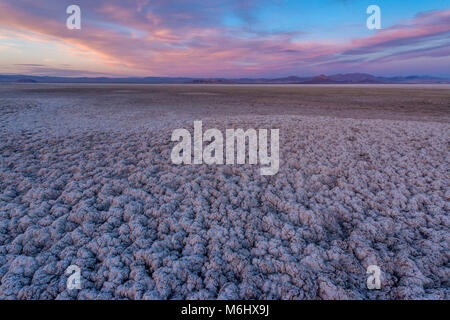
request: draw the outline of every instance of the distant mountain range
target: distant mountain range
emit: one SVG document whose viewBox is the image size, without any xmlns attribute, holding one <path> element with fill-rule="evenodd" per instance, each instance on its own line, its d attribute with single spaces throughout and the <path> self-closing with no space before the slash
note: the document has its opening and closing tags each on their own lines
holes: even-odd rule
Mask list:
<svg viewBox="0 0 450 320">
<path fill-rule="evenodd" d="M 35 83 L 121 83 L 144 84 L 180 84 L 184 83 L 191 84 L 440 84 L 450 84 L 450 78 L 443 78 L 428 76 L 411 76 L 381 77 L 363 73 L 349 73 L 347 74 L 336 74 L 328 76 L 323 74 L 311 77 L 304 77 L 292 76 L 281 78 L 240 78 L 236 79 L 216 78 L 199 78 L 177 77 L 136 77 L 120 78 L 98 77 L 79 77 L 77 78 L 71 77 L 33 76 L 21 75 L 0 75 L 0 82 Z"/>
</svg>

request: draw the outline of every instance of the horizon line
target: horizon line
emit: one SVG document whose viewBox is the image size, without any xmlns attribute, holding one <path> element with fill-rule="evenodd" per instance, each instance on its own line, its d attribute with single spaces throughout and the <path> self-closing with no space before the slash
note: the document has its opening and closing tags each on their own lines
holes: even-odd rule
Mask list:
<svg viewBox="0 0 450 320">
<path fill-rule="evenodd" d="M 195 79 L 208 80 L 238 80 L 242 79 L 257 80 L 261 79 L 268 80 L 273 80 L 291 78 L 311 78 L 323 76 L 329 77 L 333 76 L 342 75 L 346 76 L 351 75 L 364 75 L 379 78 L 401 78 L 422 77 L 426 77 L 438 79 L 450 79 L 450 75 L 439 75 L 439 76 L 427 74 L 392 75 L 379 75 L 362 72 L 348 72 L 346 73 L 333 73 L 329 74 L 325 73 L 305 75 L 292 74 L 284 76 L 256 76 L 252 77 L 248 76 L 233 77 L 217 76 L 169 76 L 163 75 L 141 76 L 127 75 L 129 76 L 102 75 L 94 76 L 76 76 L 54 75 L 39 75 L 15 73 L 0 73 L 0 77 L 4 76 L 13 77 L 17 76 L 24 77 L 39 77 L 43 78 L 48 77 L 56 78 L 73 79 L 85 78 L 90 79 L 104 78 L 111 79 L 138 79 L 155 78 L 178 79 L 190 79 L 197 80 Z"/>
</svg>

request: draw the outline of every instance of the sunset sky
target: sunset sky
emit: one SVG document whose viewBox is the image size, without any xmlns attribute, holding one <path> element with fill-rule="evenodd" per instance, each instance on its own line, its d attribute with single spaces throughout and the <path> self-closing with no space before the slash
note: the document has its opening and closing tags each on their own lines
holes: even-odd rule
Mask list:
<svg viewBox="0 0 450 320">
<path fill-rule="evenodd" d="M 327 74 L 357 72 L 365 72 L 377 75 L 421 75 L 450 76 L 450 0 L 405 1 L 397 0 L 330 0 L 316 1 L 289 0 L 229 1 L 207 0 L 89 0 L 0 0 L 0 74 L 52 75 L 57 76 L 179 76 L 202 77 L 279 77 L 292 75 L 305 76 L 323 73 Z M 66 8 L 73 3 L 81 7 L 82 30 L 67 30 L 66 25 Z M 382 30 L 368 30 L 366 8 L 374 3 L 381 8 Z"/>
</svg>

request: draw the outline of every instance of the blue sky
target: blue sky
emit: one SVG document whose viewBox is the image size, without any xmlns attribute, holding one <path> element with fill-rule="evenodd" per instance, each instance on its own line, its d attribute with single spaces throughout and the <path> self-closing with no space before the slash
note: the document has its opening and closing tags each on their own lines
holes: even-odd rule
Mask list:
<svg viewBox="0 0 450 320">
<path fill-rule="evenodd" d="M 69 0 L 3 0 L 0 4 L 0 72 L 61 75 L 182 76 L 204 76 L 219 77 L 309 75 L 320 73 L 365 72 L 381 75 L 398 75 L 423 74 L 448 76 L 450 61 L 450 0 L 411 1 L 389 0 L 366 1 L 340 0 L 307 1 L 295 0 L 236 0 L 220 1 L 188 0 L 182 1 L 160 0 L 76 0 L 82 11 L 82 30 L 69 30 L 65 27 L 66 7 L 76 2 Z M 369 30 L 366 26 L 366 8 L 373 3 L 381 8 L 381 30 Z"/>
</svg>

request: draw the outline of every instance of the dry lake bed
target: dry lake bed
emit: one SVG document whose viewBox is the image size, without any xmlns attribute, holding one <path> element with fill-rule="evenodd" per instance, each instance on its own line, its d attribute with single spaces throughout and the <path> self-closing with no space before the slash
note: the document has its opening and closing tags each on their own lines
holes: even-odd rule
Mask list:
<svg viewBox="0 0 450 320">
<path fill-rule="evenodd" d="M 0 84 L 0 299 L 21 299 L 450 299 L 450 170 L 450 86 L 412 86 L 184 85 L 21 84 Z M 171 133 L 178 128 L 192 129 L 193 120 L 202 120 L 204 128 L 280 129 L 280 166 L 277 175 L 261 176 L 257 165 L 174 165 L 171 161 Z M 66 269 L 74 264 L 81 269 L 81 289 L 68 289 Z M 367 289 L 367 268 L 372 264 L 381 269 L 381 289 Z"/>
</svg>

